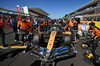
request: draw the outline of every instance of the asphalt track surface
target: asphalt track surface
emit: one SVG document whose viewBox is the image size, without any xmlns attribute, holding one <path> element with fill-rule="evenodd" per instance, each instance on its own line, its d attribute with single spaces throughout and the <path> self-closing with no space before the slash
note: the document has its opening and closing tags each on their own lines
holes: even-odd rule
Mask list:
<svg viewBox="0 0 100 66">
<path fill-rule="evenodd" d="M 39 59 L 35 57 L 30 55 L 30 54 L 20 52 L 20 53 L 15 56 L 11 58 L 7 58 L 2 60 L 0 60 L 0 66 L 40 66 L 40 60 Z M 75 47 L 78 53 L 77 52 L 76 57 L 70 58 L 66 58 L 59 60 L 56 61 L 56 66 L 94 66 L 94 65 L 86 63 L 84 60 L 83 53 L 87 50 L 91 51 L 89 50 L 91 49 L 82 49 L 81 46 L 82 42 L 84 42 L 84 40 L 79 40 L 78 44 L 75 44 Z M 9 28 L 7 28 L 9 27 L 5 28 L 6 37 L 5 42 L 6 40 L 6 44 L 11 45 L 18 45 L 20 44 L 13 41 L 14 39 L 14 35 L 13 31 Z M 97 54 L 100 55 L 100 49 L 99 51 L 100 46 L 99 46 L 96 51 Z M 8 51 L 8 49 L 4 50 L 5 49 L 0 49 L 0 53 L 3 51 Z M 10 48 L 9 50 L 11 50 Z"/>
</svg>

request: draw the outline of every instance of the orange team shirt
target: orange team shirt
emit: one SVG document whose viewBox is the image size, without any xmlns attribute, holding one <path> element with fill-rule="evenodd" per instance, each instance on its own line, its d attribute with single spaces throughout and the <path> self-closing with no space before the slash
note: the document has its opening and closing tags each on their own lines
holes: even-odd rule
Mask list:
<svg viewBox="0 0 100 66">
<path fill-rule="evenodd" d="M 78 22 L 74 20 L 73 23 L 77 23 Z"/>
<path fill-rule="evenodd" d="M 70 32 L 70 28 L 66 26 L 64 27 L 65 31 L 67 28 Z"/>
<path fill-rule="evenodd" d="M 91 23 L 95 23 L 95 21 L 91 21 Z"/>
<path fill-rule="evenodd" d="M 26 23 L 19 21 L 17 25 L 17 29 L 18 27 L 19 31 L 21 26 L 23 30 L 27 30 L 28 32 L 29 28 L 28 30 L 29 27 L 27 26 L 30 26 L 30 31 L 32 28 L 32 27 L 29 22 L 24 22 Z"/>
<path fill-rule="evenodd" d="M 95 28 L 92 30 L 94 35 L 96 35 L 100 37 L 100 30 L 99 30 L 96 28 Z"/>
<path fill-rule="evenodd" d="M 33 22 L 29 20 L 27 21 L 32 27 L 33 23 Z"/>
<path fill-rule="evenodd" d="M 80 21 L 81 24 L 88 24 L 88 21 Z"/>
<path fill-rule="evenodd" d="M 74 25 L 72 21 L 70 21 L 69 24 L 72 28 L 73 26 Z"/>
<path fill-rule="evenodd" d="M 81 25 L 83 22 L 84 21 L 80 21 Z"/>
<path fill-rule="evenodd" d="M 80 21 L 81 24 L 85 24 L 85 21 Z"/>
<path fill-rule="evenodd" d="M 98 36 L 100 37 L 100 30 L 99 30 L 96 28 L 95 28 L 91 31 L 93 32 L 93 36 L 97 35 Z M 90 28 L 89 28 L 88 31 L 92 29 Z"/>
<path fill-rule="evenodd" d="M 43 21 L 44 26 L 45 25 L 45 21 Z"/>
<path fill-rule="evenodd" d="M 78 29 L 81 29 L 82 31 L 82 27 L 79 23 L 78 25 Z"/>
<path fill-rule="evenodd" d="M 84 22 L 84 24 L 88 24 L 88 20 Z"/>
</svg>

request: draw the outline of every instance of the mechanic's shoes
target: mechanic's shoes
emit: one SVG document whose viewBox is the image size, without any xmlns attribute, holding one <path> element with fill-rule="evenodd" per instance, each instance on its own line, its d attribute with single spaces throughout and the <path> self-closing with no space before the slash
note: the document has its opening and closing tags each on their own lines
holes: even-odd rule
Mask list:
<svg viewBox="0 0 100 66">
<path fill-rule="evenodd" d="M 23 53 L 26 53 L 26 51 L 23 51 Z"/>
<path fill-rule="evenodd" d="M 24 46 L 24 43 L 21 43 L 21 46 Z"/>
<path fill-rule="evenodd" d="M 9 49 L 9 47 L 3 47 L 3 49 Z"/>
<path fill-rule="evenodd" d="M 3 49 L 8 49 L 9 48 L 8 45 L 5 44 L 5 46 L 3 46 Z"/>
<path fill-rule="evenodd" d="M 21 42 L 21 46 L 24 46 L 24 42 L 22 40 Z"/>
<path fill-rule="evenodd" d="M 20 42 L 22 41 L 16 40 L 13 41 L 16 42 Z"/>
<path fill-rule="evenodd" d="M 16 41 L 20 43 L 22 42 L 20 41 Z"/>
<path fill-rule="evenodd" d="M 14 40 L 14 42 L 17 42 L 19 40 Z"/>
<path fill-rule="evenodd" d="M 27 37 L 24 37 L 24 39 L 27 39 Z"/>
<path fill-rule="evenodd" d="M 75 53 L 77 54 L 77 51 L 75 49 L 74 52 Z"/>
<path fill-rule="evenodd" d="M 71 41 L 74 43 L 78 43 L 79 40 L 78 39 L 76 40 Z"/>
<path fill-rule="evenodd" d="M 76 40 L 79 41 L 79 39 Z"/>
</svg>

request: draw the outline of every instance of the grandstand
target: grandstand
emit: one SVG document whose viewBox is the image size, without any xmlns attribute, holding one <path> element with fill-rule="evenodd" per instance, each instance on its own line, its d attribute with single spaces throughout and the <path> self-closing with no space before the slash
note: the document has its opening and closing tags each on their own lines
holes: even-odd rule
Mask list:
<svg viewBox="0 0 100 66">
<path fill-rule="evenodd" d="M 66 18 L 74 18 L 78 17 L 82 20 L 85 20 L 83 19 L 88 18 L 89 22 L 91 19 L 95 19 L 95 21 L 100 21 L 100 0 L 94 0 L 81 7 L 74 11 L 69 14 L 68 15 Z"/>
<path fill-rule="evenodd" d="M 23 14 L 21 16 L 23 15 L 28 16 L 32 16 L 30 17 L 34 16 L 32 17 L 37 16 L 41 18 L 46 18 L 46 17 L 50 18 L 48 16 L 49 14 L 43 10 L 38 7 L 32 7 L 24 6 L 26 7 L 22 7 L 23 12 L 14 11 L 2 8 L 0 8 L 0 15 L 7 15 L 12 16 L 10 15 L 15 15 L 19 16 L 18 13 L 19 13 Z M 4 14 L 4 12 L 5 12 L 5 13 Z"/>
<path fill-rule="evenodd" d="M 16 11 L 8 10 L 9 9 L 0 8 L 0 16 L 5 20 L 7 20 L 9 16 L 10 19 L 12 15 L 16 15 L 17 20 L 20 16 L 22 16 L 27 15 L 32 17 L 33 15 L 33 17 L 37 15 L 33 14 L 30 14 L 29 12 L 29 14 Z M 18 13 L 21 13 L 23 15 L 18 15 Z"/>
<path fill-rule="evenodd" d="M 22 7 L 23 12 L 27 14 L 31 14 L 42 18 L 45 17 L 43 18 L 48 17 L 49 14 L 43 10 L 38 7 L 32 7 L 24 6 L 26 7 Z"/>
</svg>

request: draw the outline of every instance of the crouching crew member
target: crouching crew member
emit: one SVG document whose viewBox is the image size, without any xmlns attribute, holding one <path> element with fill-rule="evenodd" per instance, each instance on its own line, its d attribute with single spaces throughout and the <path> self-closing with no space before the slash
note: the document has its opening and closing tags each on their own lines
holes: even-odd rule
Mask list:
<svg viewBox="0 0 100 66">
<path fill-rule="evenodd" d="M 24 16 L 22 16 L 22 21 L 18 22 L 17 28 L 18 32 L 21 31 L 21 44 L 24 45 L 24 35 L 28 35 L 29 34 L 29 30 L 32 30 L 32 26 L 26 21 L 26 17 Z M 22 29 L 20 29 L 21 26 Z"/>
<path fill-rule="evenodd" d="M 91 23 L 89 24 L 90 26 L 89 30 L 92 30 L 93 34 L 93 39 L 94 39 L 92 48 L 92 52 L 95 58 L 95 52 L 97 45 L 100 40 L 100 30 L 99 29 L 95 27 L 95 23 Z"/>
<path fill-rule="evenodd" d="M 72 31 L 71 30 L 71 26 L 70 28 L 68 24 L 66 24 L 66 26 L 64 28 L 65 33 L 70 34 L 68 35 L 72 35 L 71 36 L 72 41 L 74 41 L 74 36 Z"/>
<path fill-rule="evenodd" d="M 2 44 L 4 49 L 9 48 L 6 46 L 9 46 L 5 44 L 5 33 L 3 29 L 5 25 L 4 21 L 0 16 L 0 34 L 1 42 Z"/>
<path fill-rule="evenodd" d="M 75 42 L 74 37 L 75 37 L 72 30 L 71 31 L 71 27 L 67 24 L 66 25 L 64 28 L 65 34 L 69 34 L 71 37 L 71 42 L 72 40 L 71 44 L 73 44 L 73 47 Z"/>
</svg>

